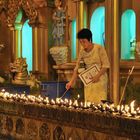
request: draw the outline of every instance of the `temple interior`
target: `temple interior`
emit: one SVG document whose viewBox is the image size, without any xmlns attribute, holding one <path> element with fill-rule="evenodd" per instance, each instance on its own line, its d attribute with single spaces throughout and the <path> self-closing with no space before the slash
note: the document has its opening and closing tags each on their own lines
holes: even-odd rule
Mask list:
<svg viewBox="0 0 140 140">
<path fill-rule="evenodd" d="M 0 0 L 0 140 L 140 140 L 140 0 Z M 91 30 L 92 34 L 92 42 L 100 45 L 105 48 L 110 63 L 110 67 L 107 71 L 108 80 L 107 93 L 107 100 L 102 101 L 100 104 L 95 104 L 84 99 L 84 86 L 79 77 L 70 90 L 66 90 L 65 86 L 72 77 L 78 56 L 82 46 L 77 38 L 77 32 L 83 28 L 87 28 Z M 61 16 L 61 23 L 57 25 L 63 27 L 59 30 L 55 29 L 56 21 L 55 17 L 60 5 L 61 13 L 56 16 Z"/>
</svg>

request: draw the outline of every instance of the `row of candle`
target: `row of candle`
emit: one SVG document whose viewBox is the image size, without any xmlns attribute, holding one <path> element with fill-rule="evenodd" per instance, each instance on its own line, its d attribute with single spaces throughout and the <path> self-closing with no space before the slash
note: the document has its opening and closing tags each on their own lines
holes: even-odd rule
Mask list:
<svg viewBox="0 0 140 140">
<path fill-rule="evenodd" d="M 101 112 L 108 113 L 115 115 L 119 115 L 129 117 L 134 117 L 140 119 L 140 107 L 135 107 L 135 101 L 132 101 L 130 105 L 122 105 L 114 106 L 114 105 L 112 102 L 111 104 L 107 103 L 96 104 L 89 102 L 80 102 L 77 100 L 64 99 L 64 100 L 60 98 L 52 99 L 51 100 L 47 97 L 37 96 L 37 97 L 32 95 L 18 94 L 11 94 L 7 92 L 4 90 L 3 89 L 0 93 L 0 98 L 6 100 L 11 101 L 15 101 L 25 103 L 27 104 L 30 103 L 44 105 L 50 105 L 54 106 L 54 105 L 58 106 L 65 107 L 73 109 L 77 109 L 87 111 Z"/>
</svg>

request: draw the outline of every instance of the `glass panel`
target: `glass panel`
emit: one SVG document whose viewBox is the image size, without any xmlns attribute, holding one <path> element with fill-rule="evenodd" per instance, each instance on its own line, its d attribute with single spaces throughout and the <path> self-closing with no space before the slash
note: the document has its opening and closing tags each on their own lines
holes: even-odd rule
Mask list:
<svg viewBox="0 0 140 140">
<path fill-rule="evenodd" d="M 72 21 L 72 28 L 71 39 L 72 43 L 71 41 L 72 47 L 72 60 L 75 60 L 76 58 L 76 19 Z"/>
<path fill-rule="evenodd" d="M 103 7 L 99 7 L 93 12 L 90 23 L 90 28 L 93 34 L 93 35 L 92 39 L 94 43 L 99 44 L 103 46 L 105 45 L 105 8 Z"/>
<path fill-rule="evenodd" d="M 130 59 L 135 59 L 135 54 L 134 56 L 136 44 L 136 16 L 134 11 L 132 10 L 126 10 L 123 14 L 121 20 L 121 59 L 125 59 L 123 60 Z"/>
<path fill-rule="evenodd" d="M 28 22 L 30 21 L 28 20 L 24 23 L 22 31 L 22 54 L 23 58 L 26 58 L 26 61 L 28 65 L 28 71 L 32 71 L 32 29 L 29 25 Z"/>
</svg>

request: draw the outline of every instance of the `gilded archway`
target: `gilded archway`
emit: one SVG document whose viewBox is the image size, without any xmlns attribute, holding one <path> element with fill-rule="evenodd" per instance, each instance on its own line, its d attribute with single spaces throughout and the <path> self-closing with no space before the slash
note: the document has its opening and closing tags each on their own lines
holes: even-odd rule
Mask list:
<svg viewBox="0 0 140 140">
<path fill-rule="evenodd" d="M 5 13 L 7 16 L 7 23 L 10 28 L 14 27 L 15 20 L 18 13 L 20 9 L 23 9 L 29 20 L 29 24 L 32 25 L 36 24 L 37 22 L 37 12 L 35 4 L 34 5 L 32 0 L 0 0 L 0 14 L 4 9 L 6 13 Z"/>
</svg>

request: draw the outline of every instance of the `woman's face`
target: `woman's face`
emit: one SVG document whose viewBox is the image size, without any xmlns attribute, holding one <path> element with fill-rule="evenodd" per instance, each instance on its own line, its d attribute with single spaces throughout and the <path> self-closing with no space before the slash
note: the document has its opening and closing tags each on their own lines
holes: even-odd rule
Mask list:
<svg viewBox="0 0 140 140">
<path fill-rule="evenodd" d="M 87 51 L 88 51 L 90 46 L 90 42 L 86 39 L 79 39 L 80 44 L 82 45 L 84 50 Z"/>
<path fill-rule="evenodd" d="M 55 0 L 55 6 L 57 7 L 61 6 L 61 0 Z"/>
</svg>

